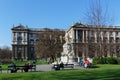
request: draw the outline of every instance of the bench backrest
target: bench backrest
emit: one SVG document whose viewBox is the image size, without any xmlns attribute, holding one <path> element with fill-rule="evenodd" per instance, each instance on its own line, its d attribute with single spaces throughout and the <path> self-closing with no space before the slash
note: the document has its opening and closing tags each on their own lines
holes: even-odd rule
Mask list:
<svg viewBox="0 0 120 80">
<path fill-rule="evenodd" d="M 66 66 L 70 65 L 73 66 L 75 65 L 73 64 L 63 64 Z"/>
</svg>

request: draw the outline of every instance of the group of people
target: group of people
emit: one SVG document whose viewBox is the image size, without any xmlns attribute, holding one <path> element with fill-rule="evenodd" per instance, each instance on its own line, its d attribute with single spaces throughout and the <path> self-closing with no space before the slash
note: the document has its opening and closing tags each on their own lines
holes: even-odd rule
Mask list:
<svg viewBox="0 0 120 80">
<path fill-rule="evenodd" d="M 31 62 L 24 64 L 24 65 L 22 69 L 26 72 L 28 72 L 28 70 L 36 63 L 32 62 Z M 15 63 L 12 63 L 10 66 L 11 73 L 17 72 L 17 70 L 20 69 L 16 67 Z"/>
<path fill-rule="evenodd" d="M 80 65 L 81 67 L 85 67 L 86 68 L 91 67 L 92 63 L 92 59 L 88 58 L 84 58 L 86 59 L 81 59 L 80 61 Z"/>
</svg>

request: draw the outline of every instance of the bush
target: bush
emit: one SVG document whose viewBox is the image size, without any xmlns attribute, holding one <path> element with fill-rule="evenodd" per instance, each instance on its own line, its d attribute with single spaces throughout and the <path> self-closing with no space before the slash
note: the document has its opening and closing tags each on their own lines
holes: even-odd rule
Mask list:
<svg viewBox="0 0 120 80">
<path fill-rule="evenodd" d="M 112 57 L 97 57 L 93 58 L 93 64 L 120 64 L 120 58 Z"/>
<path fill-rule="evenodd" d="M 117 59 L 118 64 L 120 64 L 120 58 Z"/>
<path fill-rule="evenodd" d="M 112 57 L 107 57 L 106 60 L 106 64 L 118 64 L 117 59 L 118 58 Z"/>
<path fill-rule="evenodd" d="M 100 64 L 106 64 L 106 58 L 105 57 L 101 57 L 100 60 Z"/>
<path fill-rule="evenodd" d="M 99 57 L 95 57 L 94 59 L 93 57 L 93 64 L 100 64 L 101 61 Z"/>
</svg>

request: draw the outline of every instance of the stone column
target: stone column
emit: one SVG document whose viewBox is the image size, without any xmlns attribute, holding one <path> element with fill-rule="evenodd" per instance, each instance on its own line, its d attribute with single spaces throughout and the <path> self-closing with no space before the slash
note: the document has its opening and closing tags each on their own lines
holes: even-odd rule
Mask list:
<svg viewBox="0 0 120 80">
<path fill-rule="evenodd" d="M 103 44 L 103 32 L 101 32 L 101 38 Z"/>
<path fill-rule="evenodd" d="M 16 47 L 12 46 L 12 52 L 13 50 L 12 55 L 12 60 L 14 60 L 15 56 L 15 48 Z"/>
<path fill-rule="evenodd" d="M 12 32 L 12 43 L 14 40 L 14 34 L 16 33 Z"/>
<path fill-rule="evenodd" d="M 95 38 L 95 43 L 97 43 L 97 32 L 96 31 L 94 36 Z"/>
<path fill-rule="evenodd" d="M 87 57 L 88 55 L 88 44 L 85 44 L 85 53 L 83 56 L 84 58 L 86 53 Z"/>
<path fill-rule="evenodd" d="M 116 38 L 115 31 L 113 36 L 114 38 L 114 44 L 116 42 Z"/>
<path fill-rule="evenodd" d="M 117 57 L 116 50 L 116 45 L 114 45 L 114 50 L 115 54 L 112 56 Z M 116 34 L 115 31 L 113 37 L 114 35 L 114 44 L 116 44 Z"/>
<path fill-rule="evenodd" d="M 21 52 L 22 56 L 22 59 L 24 59 L 24 46 L 21 47 L 22 51 L 21 49 L 22 54 Z"/>
<path fill-rule="evenodd" d="M 28 48 L 29 47 L 25 46 L 25 58 L 28 59 L 28 55 L 29 51 L 28 53 Z"/>
<path fill-rule="evenodd" d="M 14 56 L 15 55 L 16 60 L 17 59 L 17 55 L 18 51 L 17 50 L 17 46 L 14 46 L 15 50 L 14 54 L 15 52 Z"/>
<path fill-rule="evenodd" d="M 82 41 L 84 44 L 84 29 L 83 31 Z"/>
<path fill-rule="evenodd" d="M 110 44 L 106 45 L 108 46 L 107 57 L 110 57 Z"/>
<path fill-rule="evenodd" d="M 95 30 L 95 36 L 94 34 L 95 40 L 95 45 L 96 43 L 95 47 L 95 51 L 94 56 L 97 57 L 97 43 L 98 45 L 97 40 L 97 32 Z"/>
<path fill-rule="evenodd" d="M 85 48 L 82 50 L 82 56 L 84 58 L 86 55 L 85 55 Z M 84 46 L 85 47 L 85 46 Z"/>
<path fill-rule="evenodd" d="M 78 43 L 78 30 L 76 30 L 76 43 Z"/>
<path fill-rule="evenodd" d="M 72 43 L 74 43 L 75 37 L 75 33 L 74 35 L 75 31 L 73 29 L 72 34 Z"/>
<path fill-rule="evenodd" d="M 88 41 L 88 31 L 86 29 L 86 44 Z"/>
<path fill-rule="evenodd" d="M 109 43 L 110 37 L 109 32 L 107 32 L 107 36 L 108 42 L 106 43 Z"/>
<path fill-rule="evenodd" d="M 108 42 L 107 49 L 108 49 L 107 53 L 107 57 L 110 57 L 110 41 L 109 43 L 110 39 L 110 32 L 107 32 L 107 40 L 108 38 L 107 44 Z"/>
<path fill-rule="evenodd" d="M 88 35 L 88 30 L 86 30 L 86 40 L 85 49 L 87 56 L 88 54 L 88 37 L 89 33 Z M 85 55 L 84 53 L 82 57 L 83 57 L 84 59 Z"/>
<path fill-rule="evenodd" d="M 76 56 L 78 56 L 78 30 L 76 30 L 76 45 L 77 47 L 76 52 Z"/>
</svg>

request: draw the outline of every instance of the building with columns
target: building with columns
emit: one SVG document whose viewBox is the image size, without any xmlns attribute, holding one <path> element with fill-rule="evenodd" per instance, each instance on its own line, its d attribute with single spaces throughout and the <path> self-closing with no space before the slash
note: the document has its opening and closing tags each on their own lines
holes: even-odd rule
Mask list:
<svg viewBox="0 0 120 80">
<path fill-rule="evenodd" d="M 14 27 L 13 25 L 12 32 L 12 51 L 13 55 L 12 53 L 12 59 L 34 59 L 34 52 L 35 54 L 34 49 L 34 43 L 36 42 L 37 38 L 38 32 L 41 32 L 41 30 L 35 29 L 31 29 L 26 26 L 26 27 L 22 25 L 21 25 Z"/>
<path fill-rule="evenodd" d="M 69 34 L 69 38 L 70 44 L 71 42 L 73 46 L 74 52 L 76 58 L 79 57 L 99 57 L 97 56 L 104 57 L 108 57 L 112 56 L 116 57 L 120 57 L 120 27 L 117 26 L 113 27 L 97 27 L 90 25 L 86 25 L 79 23 L 77 23 L 73 25 L 67 30 L 67 32 L 65 33 Z"/>
<path fill-rule="evenodd" d="M 73 52 L 75 57 L 95 57 L 99 56 L 104 57 L 108 57 L 112 56 L 116 57 L 120 57 L 120 28 L 119 26 L 111 27 L 97 27 L 89 25 L 85 25 L 80 23 L 77 23 L 73 25 L 65 32 L 69 35 L 68 36 L 70 42 L 73 46 Z M 35 52 L 34 47 L 37 40 L 38 42 L 38 34 L 46 30 L 44 29 L 37 29 L 29 28 L 26 26 L 20 25 L 18 26 L 13 26 L 12 31 L 12 59 L 34 59 L 35 57 Z"/>
<path fill-rule="evenodd" d="M 11 28 L 12 32 L 12 59 L 14 60 L 15 59 L 20 60 L 24 59 L 22 60 L 28 60 L 35 59 L 36 55 L 35 57 L 35 44 L 38 40 L 39 42 L 38 38 L 39 34 L 46 31 L 47 30 L 49 30 L 46 28 L 41 29 L 37 28 L 33 29 L 35 28 L 29 28 L 26 26 L 24 26 L 20 24 L 19 26 L 13 26 L 12 30 Z M 54 30 L 56 29 L 48 29 L 50 30 Z"/>
</svg>

